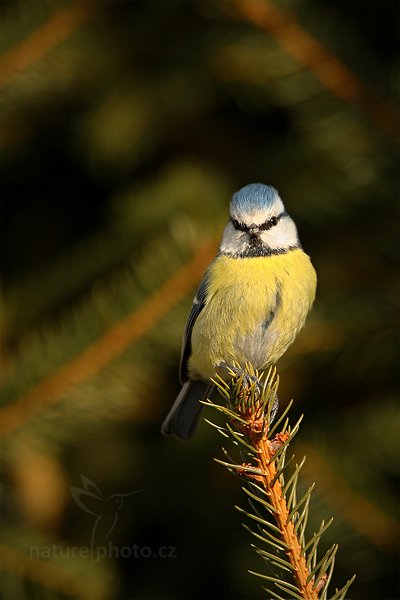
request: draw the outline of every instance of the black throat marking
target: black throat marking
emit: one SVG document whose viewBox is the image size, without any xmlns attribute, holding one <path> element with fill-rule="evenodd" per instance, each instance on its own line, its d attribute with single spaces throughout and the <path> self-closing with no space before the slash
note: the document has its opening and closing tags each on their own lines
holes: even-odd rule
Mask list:
<svg viewBox="0 0 400 600">
<path fill-rule="evenodd" d="M 285 254 L 296 249 L 301 249 L 301 245 L 293 245 L 286 248 L 271 248 L 263 244 L 261 245 L 253 246 L 249 245 L 241 252 L 234 253 L 230 252 L 220 252 L 220 256 L 227 256 L 240 259 L 244 258 L 269 257 L 270 256 Z"/>
</svg>

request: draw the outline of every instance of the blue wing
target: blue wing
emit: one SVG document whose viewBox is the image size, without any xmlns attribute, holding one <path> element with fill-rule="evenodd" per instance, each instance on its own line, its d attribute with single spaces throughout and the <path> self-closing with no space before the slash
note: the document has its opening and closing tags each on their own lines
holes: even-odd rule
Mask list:
<svg viewBox="0 0 400 600">
<path fill-rule="evenodd" d="M 179 372 L 180 376 L 180 380 L 182 384 L 188 379 L 188 372 L 187 365 L 191 352 L 191 338 L 193 327 L 197 318 L 205 305 L 208 287 L 208 270 L 207 270 L 201 281 L 192 305 L 191 311 L 189 315 L 184 334 L 181 353 L 180 366 Z"/>
</svg>

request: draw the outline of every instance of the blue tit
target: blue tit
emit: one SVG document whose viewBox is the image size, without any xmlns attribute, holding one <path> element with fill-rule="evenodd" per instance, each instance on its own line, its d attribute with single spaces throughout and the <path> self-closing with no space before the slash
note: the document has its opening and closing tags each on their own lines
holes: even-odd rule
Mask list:
<svg viewBox="0 0 400 600">
<path fill-rule="evenodd" d="M 208 268 L 199 286 L 185 329 L 180 364 L 180 377 L 182 388 L 162 426 L 163 434 L 185 439 L 193 435 L 202 407 L 199 400 L 205 400 L 212 390 L 211 378 L 217 373 L 223 377 L 227 377 L 226 365 L 251 363 L 255 369 L 262 371 L 276 363 L 294 340 L 304 323 L 315 297 L 317 277 L 309 257 L 302 249 L 295 224 L 287 212 L 276 189 L 268 185 L 257 183 L 247 185 L 234 194 L 230 203 L 230 219 L 224 230 L 219 252 Z"/>
</svg>

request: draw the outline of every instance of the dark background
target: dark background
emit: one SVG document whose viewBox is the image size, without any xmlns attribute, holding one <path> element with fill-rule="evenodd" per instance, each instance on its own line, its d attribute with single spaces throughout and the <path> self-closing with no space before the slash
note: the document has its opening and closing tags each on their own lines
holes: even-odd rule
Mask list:
<svg viewBox="0 0 400 600">
<path fill-rule="evenodd" d="M 102 364 L 92 345 L 135 312 L 210 238 L 219 239 L 232 193 L 248 182 L 261 181 L 276 186 L 296 223 L 305 249 L 311 256 L 319 277 L 317 301 L 303 333 L 279 364 L 281 403 L 294 398 L 291 420 L 306 414 L 294 448 L 298 459 L 308 454 L 301 487 L 317 481 L 310 512 L 310 536 L 323 518 L 335 517 L 320 550 L 335 542 L 340 544 L 331 592 L 357 572 L 349 597 L 360 599 L 398 597 L 398 368 L 396 360 L 398 313 L 398 162 L 396 97 L 398 90 L 398 4 L 393 1 L 275 1 L 266 22 L 250 23 L 242 11 L 253 2 L 161 1 L 60 3 L 29 1 L 2 2 L 0 81 L 2 87 L 1 230 L 2 291 L 1 312 L 2 401 L 0 406 L 2 513 L 0 592 L 4 598 L 263 598 L 262 582 L 248 574 L 248 569 L 267 573 L 267 568 L 253 550 L 234 505 L 246 506 L 240 483 L 212 460 L 221 454 L 221 437 L 204 422 L 194 440 L 183 444 L 160 437 L 159 426 L 179 388 L 177 376 L 181 336 L 196 283 L 208 261 L 203 257 L 189 289 L 182 286 L 170 308 L 160 318 L 150 315 L 145 331 L 121 352 L 111 335 L 108 359 Z M 73 499 L 70 488 L 86 484 L 83 507 Z M 107 547 L 105 558 L 90 560 L 84 550 Z M 332 83 L 322 82 L 317 71 L 333 75 Z M 119 503 L 114 495 L 140 491 Z M 305 61 L 304 43 L 316 42 Z M 173 549 L 171 558 L 158 557 L 165 547 Z M 76 361 L 92 346 L 85 365 Z M 57 386 L 50 378 L 58 372 Z"/>
</svg>

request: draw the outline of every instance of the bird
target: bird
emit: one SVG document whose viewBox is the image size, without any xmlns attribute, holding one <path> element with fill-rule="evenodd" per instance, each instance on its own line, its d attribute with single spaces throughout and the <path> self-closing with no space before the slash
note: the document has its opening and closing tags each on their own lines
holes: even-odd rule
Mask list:
<svg viewBox="0 0 400 600">
<path fill-rule="evenodd" d="M 161 427 L 162 434 L 185 440 L 194 434 L 202 409 L 201 401 L 208 398 L 214 386 L 210 379 L 218 374 L 226 380 L 229 366 L 250 364 L 257 370 L 262 372 L 277 362 L 294 340 L 302 327 L 315 299 L 317 280 L 316 272 L 309 257 L 303 250 L 294 221 L 287 212 L 277 190 L 272 186 L 260 183 L 252 183 L 241 188 L 231 197 L 229 220 L 223 232 L 218 254 L 208 267 L 199 285 L 184 331 L 179 372 L 182 387 Z"/>
</svg>

